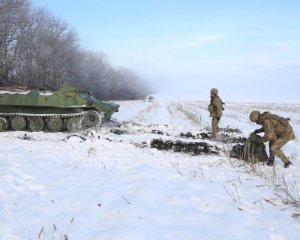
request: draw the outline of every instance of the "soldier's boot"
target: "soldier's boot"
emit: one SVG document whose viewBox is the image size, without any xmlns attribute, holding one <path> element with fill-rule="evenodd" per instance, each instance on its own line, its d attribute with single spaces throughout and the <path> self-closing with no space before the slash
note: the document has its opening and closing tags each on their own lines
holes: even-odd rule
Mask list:
<svg viewBox="0 0 300 240">
<path fill-rule="evenodd" d="M 275 152 L 275 155 L 280 158 L 283 162 L 284 163 L 284 167 L 286 168 L 290 166 L 292 164 L 282 151 L 279 149 Z"/>
<path fill-rule="evenodd" d="M 284 168 L 287 168 L 293 163 L 289 161 L 285 163 L 284 164 Z"/>
<path fill-rule="evenodd" d="M 271 160 L 269 159 L 266 164 L 268 166 L 273 166 L 274 164 L 274 160 Z"/>
<path fill-rule="evenodd" d="M 275 154 L 274 153 L 270 153 L 270 156 L 266 164 L 268 166 L 273 166 L 275 157 Z"/>
</svg>

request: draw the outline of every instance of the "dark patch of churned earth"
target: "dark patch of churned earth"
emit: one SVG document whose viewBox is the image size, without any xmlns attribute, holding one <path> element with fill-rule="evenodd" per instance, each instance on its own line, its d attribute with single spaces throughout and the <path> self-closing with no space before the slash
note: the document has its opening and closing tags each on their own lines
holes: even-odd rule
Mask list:
<svg viewBox="0 0 300 240">
<path fill-rule="evenodd" d="M 186 153 L 192 155 L 198 155 L 202 154 L 213 155 L 219 154 L 219 148 L 212 143 L 215 142 L 221 142 L 219 143 L 230 144 L 234 143 L 237 144 L 244 144 L 246 139 L 239 136 L 241 132 L 238 128 L 231 128 L 230 126 L 220 129 L 220 133 L 217 140 L 211 139 L 211 132 L 207 129 L 200 130 L 198 133 L 182 132 L 175 136 L 178 140 L 173 140 L 152 139 L 150 145 L 151 148 L 155 148 L 159 150 L 163 150 L 168 151 Z M 168 136 L 173 135 L 171 134 L 155 128 L 161 125 L 153 124 L 145 126 L 139 124 L 130 122 L 121 124 L 116 127 L 111 129 L 110 132 L 117 135 L 130 134 L 148 133 L 152 134 Z M 144 142 L 139 144 L 134 144 L 138 147 L 149 147 L 149 145 Z M 189 142 L 181 140 L 188 139 L 198 140 Z M 213 142 L 209 143 L 199 140 L 212 140 Z M 134 131 L 130 130 L 135 127 Z"/>
<path fill-rule="evenodd" d="M 167 140 L 165 141 L 161 139 L 153 139 L 150 144 L 151 148 L 155 148 L 159 150 L 163 150 L 177 152 L 187 153 L 193 155 L 210 154 L 214 154 L 215 155 L 219 153 L 215 150 L 215 147 L 205 142 L 183 142 L 178 140 L 176 141 Z"/>
<path fill-rule="evenodd" d="M 197 134 L 193 134 L 189 132 L 185 133 L 180 133 L 179 137 L 184 138 L 200 139 L 209 139 L 211 138 L 211 134 L 206 132 L 204 132 Z"/>
</svg>

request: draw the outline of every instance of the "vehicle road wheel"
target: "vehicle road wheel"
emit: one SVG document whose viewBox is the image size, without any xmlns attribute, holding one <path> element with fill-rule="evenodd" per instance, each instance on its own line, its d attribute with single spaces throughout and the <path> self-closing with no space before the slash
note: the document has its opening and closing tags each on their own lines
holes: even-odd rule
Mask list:
<svg viewBox="0 0 300 240">
<path fill-rule="evenodd" d="M 66 129 L 70 132 L 75 132 L 80 130 L 81 129 L 81 125 L 79 119 L 77 118 L 69 118 L 67 121 L 66 125 Z"/>
<path fill-rule="evenodd" d="M 8 130 L 7 129 L 9 124 L 8 120 L 4 117 L 0 117 L 0 132 Z"/>
<path fill-rule="evenodd" d="M 49 130 L 49 131 L 53 132 L 57 132 L 61 131 L 63 124 L 63 122 L 61 118 L 57 117 L 58 118 L 50 118 L 47 122 L 47 126 Z"/>
<path fill-rule="evenodd" d="M 39 117 L 34 117 L 30 119 L 29 122 L 29 126 L 30 130 L 35 132 L 42 131 L 44 128 L 45 124 L 43 118 Z"/>
<path fill-rule="evenodd" d="M 85 113 L 83 123 L 84 121 L 84 126 L 88 127 L 92 127 L 97 125 L 98 124 L 100 119 L 99 120 L 99 116 L 97 112 L 95 111 L 90 110 Z"/>
<path fill-rule="evenodd" d="M 25 117 L 20 116 L 16 116 L 12 118 L 11 122 L 11 126 L 13 130 L 17 131 L 21 131 L 25 130 L 27 125 L 27 121 L 26 121 Z"/>
</svg>

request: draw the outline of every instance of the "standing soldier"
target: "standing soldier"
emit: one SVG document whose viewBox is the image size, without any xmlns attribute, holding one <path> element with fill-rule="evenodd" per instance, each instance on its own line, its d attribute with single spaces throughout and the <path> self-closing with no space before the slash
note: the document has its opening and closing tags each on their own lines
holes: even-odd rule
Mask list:
<svg viewBox="0 0 300 240">
<path fill-rule="evenodd" d="M 282 160 L 285 168 L 292 164 L 282 151 L 281 148 L 289 141 L 294 139 L 295 135 L 292 128 L 289 123 L 289 119 L 277 116 L 277 115 L 266 112 L 262 113 L 262 114 L 258 111 L 252 111 L 250 115 L 250 120 L 262 126 L 262 128 L 255 130 L 256 133 L 265 132 L 264 136 L 259 140 L 264 143 L 269 141 L 269 148 L 270 154 L 269 159 L 267 163 L 268 166 L 273 166 L 274 160 L 276 156 Z"/>
<path fill-rule="evenodd" d="M 222 116 L 223 108 L 223 104 L 224 104 L 221 99 L 218 95 L 218 91 L 216 88 L 212 88 L 211 91 L 211 98 L 210 103 L 208 107 L 208 111 L 210 112 L 210 116 L 212 119 L 212 138 L 216 140 L 216 136 L 219 131 L 218 122 L 219 124 L 220 119 Z"/>
</svg>

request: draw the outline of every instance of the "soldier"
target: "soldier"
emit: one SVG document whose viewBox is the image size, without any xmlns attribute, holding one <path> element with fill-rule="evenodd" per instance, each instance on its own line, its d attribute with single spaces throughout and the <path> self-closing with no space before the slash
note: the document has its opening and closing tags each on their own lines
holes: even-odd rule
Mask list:
<svg viewBox="0 0 300 240">
<path fill-rule="evenodd" d="M 282 160 L 285 168 L 292 164 L 282 151 L 281 148 L 289 141 L 294 139 L 295 135 L 292 128 L 289 123 L 289 119 L 277 116 L 268 112 L 261 113 L 258 111 L 252 111 L 250 115 L 250 120 L 262 126 L 262 128 L 255 130 L 255 133 L 265 132 L 264 136 L 259 140 L 264 143 L 269 141 L 269 148 L 270 154 L 269 159 L 267 163 L 268 166 L 273 166 L 274 160 L 276 156 Z"/>
<path fill-rule="evenodd" d="M 223 104 L 224 104 L 221 99 L 218 95 L 218 91 L 216 88 L 212 88 L 211 91 L 211 98 L 210 103 L 208 107 L 208 111 L 210 112 L 210 116 L 212 119 L 212 138 L 216 140 L 216 136 L 219 131 L 219 129 L 218 124 L 222 115 L 223 109 L 224 111 Z"/>
</svg>

